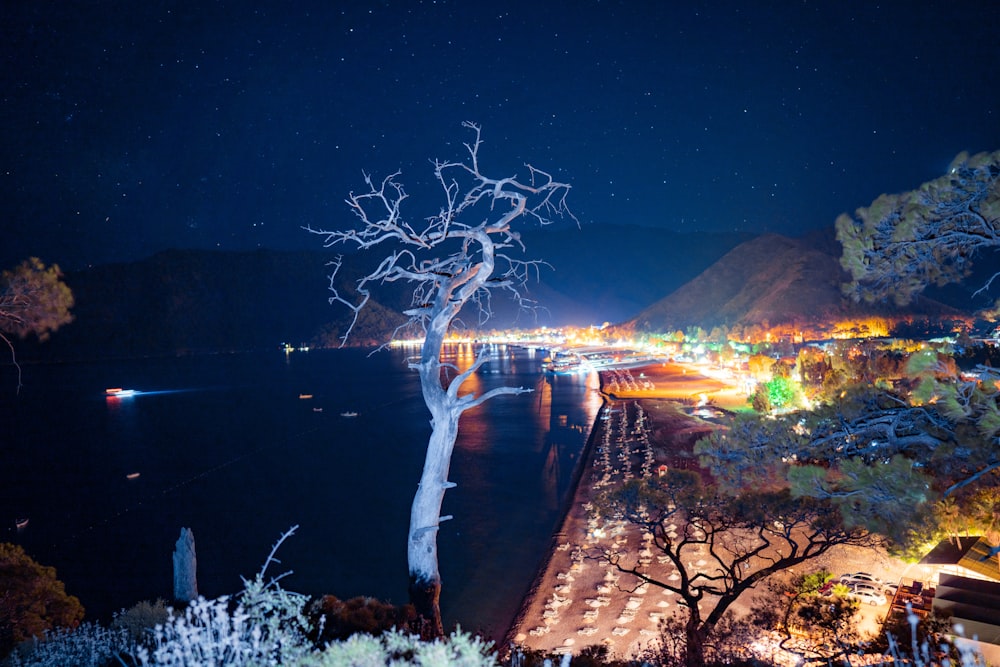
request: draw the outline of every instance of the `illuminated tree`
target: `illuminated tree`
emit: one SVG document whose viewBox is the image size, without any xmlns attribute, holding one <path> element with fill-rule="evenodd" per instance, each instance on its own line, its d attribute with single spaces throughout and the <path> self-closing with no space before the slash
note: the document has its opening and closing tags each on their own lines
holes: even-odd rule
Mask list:
<svg viewBox="0 0 1000 667">
<path fill-rule="evenodd" d="M 966 152 L 956 157 L 948 173 L 909 192 L 880 196 L 869 207 L 857 209 L 854 216 L 843 214 L 836 221 L 837 236 L 843 246 L 842 265 L 853 277 L 844 291 L 857 301 L 882 301 L 891 298 L 900 305 L 907 304 L 928 285 L 943 285 L 960 281 L 969 274 L 975 254 L 1000 249 L 1000 151 L 969 156 Z M 999 275 L 997 271 L 979 291 L 986 290 Z"/>
<path fill-rule="evenodd" d="M 800 350 L 797 357 L 797 367 L 803 386 L 815 389 L 822 386 L 831 368 L 826 354 L 822 350 L 808 345 Z"/>
<path fill-rule="evenodd" d="M 605 497 L 599 505 L 603 515 L 618 518 L 652 535 L 651 547 L 660 551 L 672 567 L 669 577 L 653 577 L 635 555 L 613 544 L 602 551 L 601 556 L 622 572 L 636 577 L 636 588 L 644 582 L 675 593 L 679 605 L 685 608 L 685 665 L 696 667 L 706 664 L 705 648 L 722 619 L 740 596 L 771 576 L 812 561 L 839 545 L 870 546 L 876 543 L 865 529 L 846 527 L 835 505 L 822 500 L 792 497 L 787 491 L 748 491 L 733 496 L 711 486 L 703 486 L 696 475 L 672 469 L 664 477 L 632 482 Z"/>
<path fill-rule="evenodd" d="M 789 406 L 794 400 L 797 394 L 797 388 L 793 380 L 785 376 L 779 376 L 774 378 L 765 384 L 768 394 L 769 402 L 773 409 L 782 409 Z"/>
<path fill-rule="evenodd" d="M 34 637 L 42 637 L 45 631 L 58 627 L 73 628 L 83 620 L 84 610 L 77 598 L 66 594 L 63 583 L 57 579 L 55 568 L 40 565 L 24 552 L 21 546 L 0 542 L 0 655 L 6 654 L 15 644 Z"/>
<path fill-rule="evenodd" d="M 776 600 L 784 600 L 780 623 L 775 626 L 784 635 L 780 645 L 786 650 L 798 654 L 805 661 L 823 662 L 830 664 L 835 660 L 857 652 L 861 638 L 856 618 L 859 601 L 842 594 L 848 591 L 846 586 L 836 585 L 825 595 L 819 592 L 833 577 L 832 573 L 824 570 L 808 574 L 788 574 L 768 582 L 769 594 Z"/>
<path fill-rule="evenodd" d="M 420 483 L 412 504 L 408 540 L 410 598 L 419 615 L 430 622 L 430 633 L 443 635 L 439 604 L 441 581 L 438 565 L 437 533 L 441 522 L 452 517 L 440 515 L 445 490 L 456 485 L 447 476 L 462 413 L 496 396 L 531 391 L 520 387 L 498 387 L 478 396 L 473 393 L 458 394 L 463 383 L 487 360 L 485 348 L 469 368 L 461 371 L 441 361 L 441 350 L 450 327 L 466 303 L 475 304 L 483 316 L 488 316 L 490 295 L 497 290 L 506 291 L 521 307 L 531 307 L 522 288 L 539 263 L 518 258 L 517 253 L 524 250 L 514 223 L 533 221 L 544 224 L 561 215 L 573 218 L 565 203 L 570 186 L 556 181 L 551 175 L 526 164 L 526 181 L 517 177 L 491 178 L 481 171 L 479 150 L 482 144 L 479 126 L 466 122 L 462 125 L 473 132 L 473 141 L 465 144 L 467 155 L 463 161 L 434 161 L 434 172 L 445 201 L 437 213 L 422 219 L 408 219 L 401 210 L 407 196 L 396 172 L 378 182 L 366 175 L 367 193 L 350 194 L 346 202 L 357 218 L 357 226 L 335 231 L 308 229 L 324 237 L 327 248 L 341 245 L 362 250 L 385 249 L 373 269 L 356 282 L 353 295 L 339 291 L 334 281 L 341 262 L 335 261 L 330 279 L 331 303 L 343 304 L 355 314 L 342 340 L 346 342 L 360 313 L 369 302 L 372 288 L 381 283 L 402 282 L 414 285 L 408 323 L 421 328 L 425 336 L 419 361 L 410 366 L 419 372 L 424 400 L 432 416 L 432 430 Z"/>
<path fill-rule="evenodd" d="M 18 387 L 20 387 L 20 369 L 17 365 L 11 336 L 23 338 L 33 334 L 43 341 L 61 326 L 72 321 L 72 316 L 69 311 L 74 302 L 72 292 L 62 280 L 63 276 L 57 264 L 47 267 L 37 258 L 32 257 L 11 270 L 4 271 L 0 276 L 0 337 L 10 348 L 12 361 L 18 369 Z"/>
<path fill-rule="evenodd" d="M 980 489 L 972 499 L 970 505 L 972 521 L 977 530 L 981 531 L 985 538 L 993 545 L 1000 545 L 1000 489 L 993 487 Z M 995 556 L 1000 567 L 1000 546 L 993 549 L 991 555 Z"/>
<path fill-rule="evenodd" d="M 750 397 L 750 403 L 755 412 L 763 415 L 768 414 L 772 411 L 773 407 L 770 401 L 770 395 L 766 383 L 758 384 L 754 392 Z"/>
<path fill-rule="evenodd" d="M 954 366 L 931 351 L 912 355 L 906 365 L 909 393 L 859 383 L 842 392 L 836 401 L 813 411 L 780 415 L 767 420 L 746 416 L 733 421 L 729 430 L 713 432 L 695 444 L 696 454 L 716 479 L 725 480 L 735 488 L 787 488 L 795 495 L 827 500 L 836 504 L 847 522 L 892 538 L 900 546 L 921 534 L 934 516 L 945 519 L 934 503 L 951 496 L 964 509 L 978 489 L 995 487 L 1000 469 L 1000 452 L 996 445 L 1000 430 L 998 375 L 994 369 L 979 368 L 979 377 L 958 376 Z"/>
<path fill-rule="evenodd" d="M 934 510 L 935 518 L 938 525 L 945 531 L 949 538 L 956 548 L 960 547 L 959 534 L 963 526 L 968 529 L 968 520 L 963 517 L 962 509 L 955 500 L 954 498 L 948 497 L 935 503 Z"/>
<path fill-rule="evenodd" d="M 760 382 L 765 382 L 771 379 L 772 375 L 772 370 L 775 364 L 774 358 L 763 354 L 753 354 L 748 359 L 748 369 L 751 375 Z"/>
</svg>

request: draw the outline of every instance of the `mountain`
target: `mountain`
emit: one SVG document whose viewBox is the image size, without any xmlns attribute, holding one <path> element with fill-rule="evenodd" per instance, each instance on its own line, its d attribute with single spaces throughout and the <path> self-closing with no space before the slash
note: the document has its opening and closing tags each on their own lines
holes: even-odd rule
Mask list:
<svg viewBox="0 0 1000 667">
<path fill-rule="evenodd" d="M 561 323 L 584 324 L 624 321 L 694 278 L 731 249 L 755 236 L 747 233 L 689 233 L 632 225 L 594 225 L 560 230 L 541 229 L 523 232 L 521 236 L 527 250 L 524 256 L 543 259 L 548 266 L 539 271 L 541 286 L 583 307 L 575 318 L 563 317 Z M 547 297 L 542 303 L 549 303 L 554 299 Z"/>
<path fill-rule="evenodd" d="M 67 274 L 65 280 L 75 296 L 74 321 L 57 332 L 44 344 L 19 343 L 19 355 L 23 358 L 67 359 L 147 356 L 276 348 L 282 341 L 296 345 L 307 342 L 323 330 L 336 331 L 346 323 L 347 309 L 335 309 L 328 304 L 327 255 L 317 252 L 277 252 L 273 251 L 233 252 L 193 250 L 168 250 L 136 262 L 102 265 Z M 399 290 L 386 290 L 390 311 L 399 311 L 400 304 L 393 302 Z"/>
<path fill-rule="evenodd" d="M 800 240 L 773 235 L 754 237 L 743 234 L 685 234 L 647 228 L 609 225 L 557 230 L 530 230 L 521 235 L 526 250 L 515 257 L 544 260 L 524 294 L 541 306 L 536 313 L 520 312 L 502 292 L 491 298 L 493 317 L 484 322 L 472 308 L 462 313 L 462 325 L 475 329 L 599 324 L 605 322 L 626 322 L 626 327 L 643 331 L 669 331 L 689 328 L 784 326 L 800 329 L 873 318 L 947 320 L 964 318 L 963 312 L 924 297 L 906 311 L 859 306 L 840 297 L 840 283 L 846 279 L 838 261 L 839 247 L 830 230 Z M 102 265 L 67 274 L 66 280 L 75 295 L 74 321 L 54 334 L 48 342 L 18 341 L 16 350 L 21 360 L 66 360 L 272 349 L 283 343 L 334 346 L 350 322 L 350 312 L 344 305 L 329 303 L 329 251 L 284 252 L 264 250 L 245 252 L 169 250 L 135 262 Z M 390 283 L 374 286 L 373 296 L 352 332 L 351 344 L 368 345 L 384 342 L 404 318 L 400 313 L 410 305 L 412 284 Z M 370 256 L 348 253 L 338 274 L 337 288 L 348 295 Z"/>
<path fill-rule="evenodd" d="M 74 321 L 57 332 L 44 345 L 28 340 L 17 343 L 18 358 L 52 360 L 163 355 L 269 349 L 283 343 L 334 346 L 350 321 L 350 311 L 343 305 L 328 303 L 331 252 L 167 250 L 139 261 L 96 266 L 65 275 L 75 298 Z M 698 274 L 731 248 L 748 238 L 744 234 L 690 235 L 635 227 L 597 226 L 566 230 L 532 230 L 521 235 L 526 249 L 519 259 L 545 259 L 525 295 L 542 306 L 536 315 L 520 312 L 502 292 L 491 299 L 494 316 L 484 323 L 471 309 L 462 316 L 468 328 L 493 328 L 580 325 L 623 320 Z M 411 284 L 389 283 L 374 286 L 372 298 L 352 332 L 352 344 L 382 343 L 404 318 L 400 313 L 410 305 Z M 337 288 L 349 294 L 370 256 L 346 253 L 338 277 Z"/>
<path fill-rule="evenodd" d="M 463 311 L 463 321 L 473 328 L 492 329 L 599 325 L 605 322 L 621 322 L 693 278 L 732 248 L 754 236 L 746 233 L 684 233 L 632 225 L 591 225 L 559 229 L 538 228 L 520 232 L 524 251 L 511 253 L 517 259 L 525 261 L 541 260 L 524 290 L 524 295 L 539 306 L 537 312 L 519 312 L 514 303 L 501 293 L 492 298 L 493 315 L 488 321 L 478 322 L 475 313 Z"/>
<path fill-rule="evenodd" d="M 717 327 L 778 327 L 794 330 L 828 330 L 831 324 L 881 319 L 888 321 L 935 319 L 963 319 L 967 316 L 960 310 L 927 298 L 920 298 L 904 310 L 888 305 L 856 304 L 842 296 L 840 286 L 848 277 L 839 264 L 839 247 L 825 234 L 798 240 L 768 233 L 740 244 L 691 281 L 630 319 L 626 326 L 639 331 L 672 331 L 696 326 L 708 330 Z"/>
</svg>

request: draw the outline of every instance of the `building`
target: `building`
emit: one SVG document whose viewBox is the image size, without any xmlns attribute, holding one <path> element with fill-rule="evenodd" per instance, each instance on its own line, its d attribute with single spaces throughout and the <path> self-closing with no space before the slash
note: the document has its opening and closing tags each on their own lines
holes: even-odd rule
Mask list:
<svg viewBox="0 0 1000 667">
<path fill-rule="evenodd" d="M 937 615 L 951 618 L 953 627 L 962 629 L 953 637 L 957 646 L 970 645 L 983 654 L 989 664 L 1000 665 L 1000 568 L 992 545 L 982 537 L 974 536 L 942 541 L 915 566 L 914 580 L 902 580 L 891 606 L 890 615 L 904 613 L 908 601 L 914 612 L 921 616 L 931 610 Z"/>
</svg>

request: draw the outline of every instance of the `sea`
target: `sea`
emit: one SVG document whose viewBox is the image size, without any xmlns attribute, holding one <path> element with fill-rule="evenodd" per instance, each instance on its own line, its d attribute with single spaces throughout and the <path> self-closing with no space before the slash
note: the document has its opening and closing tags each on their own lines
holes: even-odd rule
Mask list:
<svg viewBox="0 0 1000 667">
<path fill-rule="evenodd" d="M 261 570 L 278 538 L 290 531 L 264 575 L 291 590 L 311 595 L 368 596 L 399 604 L 407 601 L 406 539 L 409 507 L 419 476 L 431 427 L 416 373 L 407 367 L 417 348 L 376 351 L 354 349 L 206 355 L 77 363 L 24 365 L 20 392 L 9 366 L 0 377 L 0 540 L 20 544 L 38 563 L 54 567 L 69 593 L 81 599 L 89 619 L 104 621 L 138 601 L 172 597 L 172 551 L 183 527 L 191 528 L 195 537 L 199 592 L 207 597 L 236 593 Z M 530 387 L 531 393 L 496 398 L 463 415 L 449 478 L 458 485 L 446 494 L 439 540 L 443 620 L 495 639 L 502 638 L 545 555 L 572 489 L 575 472 L 601 405 L 596 375 L 552 375 L 542 370 L 543 349 L 498 345 L 485 348 L 490 360 L 464 384 L 462 393 L 507 385 Z M 481 348 L 457 343 L 446 348 L 446 359 L 458 369 L 468 368 Z M 134 390 L 133 395 L 107 396 L 107 388 Z"/>
</svg>

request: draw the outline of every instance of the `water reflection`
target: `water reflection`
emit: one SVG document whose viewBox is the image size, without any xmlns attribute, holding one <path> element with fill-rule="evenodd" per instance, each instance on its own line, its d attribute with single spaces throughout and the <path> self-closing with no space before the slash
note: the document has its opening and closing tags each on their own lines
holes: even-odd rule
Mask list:
<svg viewBox="0 0 1000 667">
<path fill-rule="evenodd" d="M 501 386 L 531 387 L 533 393 L 498 397 L 463 414 L 449 476 L 458 486 L 446 495 L 444 513 L 455 515 L 440 531 L 441 571 L 446 580 L 441 607 L 447 621 L 473 618 L 486 631 L 504 632 L 555 530 L 590 430 L 601 407 L 596 374 L 568 376 L 548 375 L 541 370 L 541 356 L 519 347 L 498 345 L 486 348 L 490 358 L 461 389 L 462 395 L 474 389 L 479 393 Z M 449 347 L 442 359 L 455 365 L 454 374 L 468 368 L 474 362 L 478 348 L 458 345 Z M 509 586 L 497 586 L 498 581 L 509 581 Z"/>
<path fill-rule="evenodd" d="M 37 384 L 51 389 L 0 404 L 5 431 L 0 480 L 0 519 L 37 560 L 56 567 L 68 590 L 82 599 L 92 618 L 101 618 L 141 600 L 169 594 L 170 556 L 180 526 L 192 527 L 199 542 L 199 587 L 210 597 L 234 592 L 242 576 L 256 572 L 276 536 L 295 523 L 303 526 L 296 539 L 283 546 L 283 560 L 295 571 L 287 586 L 307 594 L 368 595 L 398 603 L 406 600 L 405 538 L 410 504 L 427 444 L 429 416 L 421 398 L 418 375 L 406 366 L 412 349 L 371 356 L 361 350 L 268 354 L 108 362 L 97 373 L 88 365 L 33 368 Z M 504 632 L 549 543 L 590 426 L 596 418 L 600 402 L 586 376 L 545 377 L 540 357 L 520 348 L 496 346 L 483 370 L 470 378 L 461 393 L 508 385 L 530 387 L 535 393 L 497 398 L 464 415 L 450 474 L 458 486 L 446 495 L 444 512 L 456 518 L 443 524 L 440 542 L 445 589 L 442 604 L 447 621 Z M 144 393 L 116 406 L 103 397 L 108 377 Z M 468 344 L 447 349 L 453 376 L 473 363 L 477 348 Z M 30 527 L 15 535 L 16 518 L 30 516 Z M 360 412 L 355 420 L 339 417 L 346 409 Z M 298 399 L 301 392 L 315 395 L 311 402 Z M 158 397 L 146 388 L 166 388 Z"/>
<path fill-rule="evenodd" d="M 540 433 L 548 431 L 551 427 L 552 413 L 551 407 L 552 395 L 552 384 L 550 376 L 542 376 L 537 383 L 536 393 L 537 397 L 536 402 L 537 406 L 536 417 L 536 430 Z"/>
<path fill-rule="evenodd" d="M 545 434 L 545 462 L 542 472 L 547 508 L 554 510 L 558 509 L 564 496 L 568 492 L 579 455 L 592 426 L 594 418 L 600 408 L 601 400 L 596 390 L 599 386 L 597 373 L 592 371 L 586 375 L 564 375 L 548 374 L 544 376 L 543 391 L 549 398 L 548 422 L 539 430 Z M 576 400 L 560 402 L 555 410 L 551 408 L 552 397 L 556 392 L 555 386 L 558 382 L 559 396 L 571 395 Z"/>
</svg>

